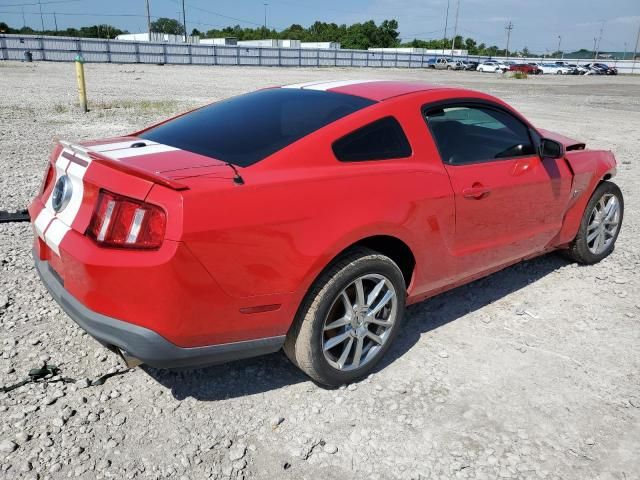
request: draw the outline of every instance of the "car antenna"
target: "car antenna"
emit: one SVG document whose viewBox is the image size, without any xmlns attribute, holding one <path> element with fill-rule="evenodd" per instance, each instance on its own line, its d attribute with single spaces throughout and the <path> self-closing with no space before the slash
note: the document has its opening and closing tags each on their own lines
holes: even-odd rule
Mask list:
<svg viewBox="0 0 640 480">
<path fill-rule="evenodd" d="M 227 166 L 228 166 L 232 169 L 234 173 L 234 177 L 233 180 L 235 184 L 241 185 L 245 184 L 244 180 L 240 174 L 235 166 L 229 162 L 225 162 Z"/>
</svg>

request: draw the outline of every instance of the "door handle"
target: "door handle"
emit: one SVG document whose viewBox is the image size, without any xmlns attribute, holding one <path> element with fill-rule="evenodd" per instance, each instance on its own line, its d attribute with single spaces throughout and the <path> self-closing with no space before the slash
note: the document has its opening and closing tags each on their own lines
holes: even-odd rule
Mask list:
<svg viewBox="0 0 640 480">
<path fill-rule="evenodd" d="M 485 197 L 490 193 L 491 189 L 481 184 L 476 182 L 471 187 L 463 189 L 462 192 L 464 198 L 473 199 L 481 199 Z"/>
</svg>

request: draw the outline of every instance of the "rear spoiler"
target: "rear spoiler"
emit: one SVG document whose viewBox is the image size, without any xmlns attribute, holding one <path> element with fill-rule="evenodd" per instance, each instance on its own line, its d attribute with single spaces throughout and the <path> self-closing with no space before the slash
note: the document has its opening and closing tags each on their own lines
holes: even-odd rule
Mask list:
<svg viewBox="0 0 640 480">
<path fill-rule="evenodd" d="M 64 148 L 73 152 L 73 156 L 77 157 L 83 162 L 92 161 L 122 172 L 166 187 L 177 191 L 188 190 L 188 186 L 161 175 L 157 172 L 153 172 L 112 159 L 97 152 L 92 151 L 88 148 L 62 140 L 58 141 Z M 73 158 L 66 157 L 72 162 Z"/>
</svg>

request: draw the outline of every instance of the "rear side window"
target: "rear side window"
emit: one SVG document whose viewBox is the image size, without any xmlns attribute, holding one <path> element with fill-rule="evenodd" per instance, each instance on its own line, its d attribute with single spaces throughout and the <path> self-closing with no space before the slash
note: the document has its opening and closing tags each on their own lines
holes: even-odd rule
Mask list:
<svg viewBox="0 0 640 480">
<path fill-rule="evenodd" d="M 259 91 L 215 103 L 169 121 L 142 133 L 139 137 L 234 164 L 243 167 L 250 166 L 326 125 L 376 102 L 355 96 L 323 91 L 285 88 L 277 88 Z"/>
<path fill-rule="evenodd" d="M 382 160 L 409 157 L 412 152 L 409 142 L 399 122 L 394 117 L 386 117 L 360 128 L 333 143 L 333 150 L 337 159 L 344 162 L 352 162 L 374 160 Z"/>
</svg>

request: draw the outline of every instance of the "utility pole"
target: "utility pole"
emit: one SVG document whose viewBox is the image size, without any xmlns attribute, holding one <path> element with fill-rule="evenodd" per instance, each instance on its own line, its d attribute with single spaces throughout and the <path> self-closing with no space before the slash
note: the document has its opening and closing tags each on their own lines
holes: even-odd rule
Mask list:
<svg viewBox="0 0 640 480">
<path fill-rule="evenodd" d="M 450 5 L 450 0 L 447 0 L 447 6 L 445 20 L 444 34 L 443 41 L 443 45 L 442 54 L 444 55 L 445 48 L 444 47 L 446 40 L 448 25 L 448 17 Z"/>
<path fill-rule="evenodd" d="M 557 52 L 559 52 L 561 56 L 561 59 L 563 59 L 563 52 L 561 50 L 561 42 L 562 38 L 561 35 L 558 35 L 558 45 Z"/>
<path fill-rule="evenodd" d="M 596 60 L 597 53 L 596 48 L 597 39 L 598 38 L 594 37 L 593 54 L 594 52 L 594 60 Z"/>
<path fill-rule="evenodd" d="M 455 47 L 455 41 L 457 33 L 458 18 L 459 12 L 460 0 L 457 0 L 456 13 L 455 18 L 454 29 L 454 33 L 452 41 L 451 54 L 452 58 L 453 56 L 453 51 Z"/>
<path fill-rule="evenodd" d="M 633 75 L 635 68 L 637 52 L 639 46 L 640 38 L 640 26 L 639 24 L 638 32 L 636 40 L 635 49 L 634 47 L 633 62 L 631 72 Z"/>
<path fill-rule="evenodd" d="M 38 0 L 39 10 L 40 10 L 41 24 L 41 30 L 44 34 L 44 27 L 43 14 L 42 9 L 41 0 Z"/>
<path fill-rule="evenodd" d="M 149 41 L 151 41 L 151 22 L 150 9 L 149 0 L 146 0 L 146 7 L 147 21 L 148 31 Z"/>
<path fill-rule="evenodd" d="M 505 29 L 507 30 L 507 35 L 506 54 L 506 60 L 508 60 L 509 56 L 509 47 L 511 32 L 513 29 L 514 28 L 512 23 L 511 20 Z"/>
<path fill-rule="evenodd" d="M 54 22 L 55 27 L 55 31 L 58 32 L 57 19 L 56 14 L 57 13 L 53 12 Z"/>
<path fill-rule="evenodd" d="M 264 7 L 264 27 L 265 33 L 266 35 L 267 23 L 267 9 L 268 3 L 266 2 L 263 3 Z"/>
<path fill-rule="evenodd" d="M 24 7 L 22 7 L 22 13 L 23 23 L 23 27 L 26 27 L 26 21 L 25 16 Z"/>
<path fill-rule="evenodd" d="M 184 38 L 186 44 L 187 42 L 187 32 L 186 17 L 185 4 L 184 0 L 182 0 L 182 8 L 183 18 Z"/>
<path fill-rule="evenodd" d="M 622 61 L 623 59 L 623 62 L 626 58 L 627 46 L 627 42 L 624 42 L 624 49 Z"/>
<path fill-rule="evenodd" d="M 602 36 L 603 34 L 604 22 L 603 20 L 601 28 L 599 32 L 599 36 L 598 37 L 596 50 L 595 55 L 595 60 L 597 60 L 601 45 Z"/>
</svg>

